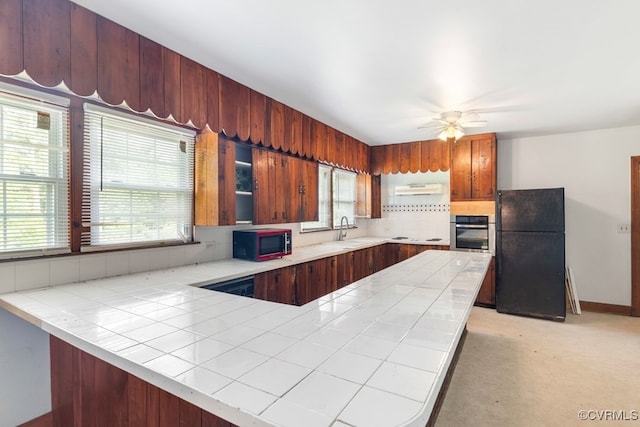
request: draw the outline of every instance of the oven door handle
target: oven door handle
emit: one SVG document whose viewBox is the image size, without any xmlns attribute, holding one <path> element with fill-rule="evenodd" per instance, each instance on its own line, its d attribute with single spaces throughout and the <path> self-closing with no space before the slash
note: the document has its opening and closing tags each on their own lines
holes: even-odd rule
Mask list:
<svg viewBox="0 0 640 427">
<path fill-rule="evenodd" d="M 472 225 L 456 224 L 456 228 L 475 229 L 488 229 L 488 226 L 484 225 Z"/>
</svg>

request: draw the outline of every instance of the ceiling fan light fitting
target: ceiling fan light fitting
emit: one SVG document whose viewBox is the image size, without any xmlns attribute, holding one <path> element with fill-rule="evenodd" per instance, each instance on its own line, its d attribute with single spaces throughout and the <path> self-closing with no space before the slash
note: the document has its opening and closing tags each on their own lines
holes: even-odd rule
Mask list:
<svg viewBox="0 0 640 427">
<path fill-rule="evenodd" d="M 447 141 L 448 139 L 452 139 L 456 140 L 464 136 L 464 132 L 462 128 L 453 124 L 448 124 L 440 133 L 438 136 L 439 139 L 443 141 Z"/>
</svg>

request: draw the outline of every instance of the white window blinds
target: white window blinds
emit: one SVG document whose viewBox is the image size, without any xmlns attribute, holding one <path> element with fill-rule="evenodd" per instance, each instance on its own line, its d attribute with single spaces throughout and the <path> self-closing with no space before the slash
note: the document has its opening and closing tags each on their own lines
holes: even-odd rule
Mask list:
<svg viewBox="0 0 640 427">
<path fill-rule="evenodd" d="M 110 247 L 129 247 L 135 245 L 158 244 L 192 240 L 193 172 L 195 132 L 138 118 L 133 119 L 87 103 L 85 107 L 83 197 L 83 226 L 90 229 L 82 235 L 82 251 Z"/>
<path fill-rule="evenodd" d="M 334 169 L 333 174 L 333 228 L 339 228 L 342 216 L 346 216 L 350 227 L 355 225 L 356 201 L 356 174 L 354 173 L 338 169 Z"/>
<path fill-rule="evenodd" d="M 68 114 L 66 108 L 44 102 L 0 92 L 0 258 L 7 258 L 54 253 L 69 252 L 69 191 L 68 174 L 69 162 Z"/>
</svg>

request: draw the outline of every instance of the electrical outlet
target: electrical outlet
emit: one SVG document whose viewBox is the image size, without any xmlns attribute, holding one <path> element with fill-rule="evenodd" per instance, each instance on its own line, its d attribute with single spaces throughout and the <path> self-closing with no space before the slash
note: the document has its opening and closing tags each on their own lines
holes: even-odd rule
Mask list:
<svg viewBox="0 0 640 427">
<path fill-rule="evenodd" d="M 631 231 L 631 225 L 629 224 L 618 224 L 617 229 L 619 234 L 620 233 L 630 233 Z"/>
</svg>

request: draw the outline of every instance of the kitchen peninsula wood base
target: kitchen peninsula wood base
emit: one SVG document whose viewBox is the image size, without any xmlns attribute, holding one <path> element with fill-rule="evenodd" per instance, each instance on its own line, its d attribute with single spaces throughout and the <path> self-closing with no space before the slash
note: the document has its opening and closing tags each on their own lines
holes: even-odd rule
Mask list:
<svg viewBox="0 0 640 427">
<path fill-rule="evenodd" d="M 234 425 L 129 373 L 122 370 L 73 346 L 51 335 L 50 339 L 51 361 L 52 413 L 52 426 L 71 426 L 100 425 L 113 427 L 120 426 L 134 426 L 161 427 L 168 426 L 211 427 L 233 427 Z M 46 424 L 28 424 L 32 426 Z"/>
</svg>

